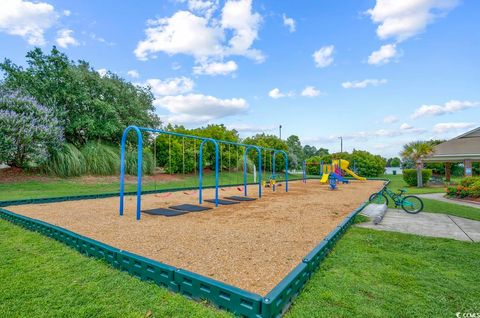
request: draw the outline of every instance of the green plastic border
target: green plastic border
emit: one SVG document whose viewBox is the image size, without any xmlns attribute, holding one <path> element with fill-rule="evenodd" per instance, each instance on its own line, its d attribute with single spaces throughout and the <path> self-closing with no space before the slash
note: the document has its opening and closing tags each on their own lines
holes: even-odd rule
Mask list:
<svg viewBox="0 0 480 318">
<path fill-rule="evenodd" d="M 266 295 L 263 302 L 262 313 L 263 317 L 281 317 L 288 309 L 294 300 L 300 293 L 306 283 L 311 276 L 320 266 L 322 262 L 337 242 L 353 223 L 356 216 L 359 213 L 368 205 L 368 201 L 366 201 L 351 213 L 315 247 L 307 255 L 297 267 L 296 267 L 276 286 Z M 369 178 L 366 180 L 372 180 L 385 181 L 383 189 L 390 183 L 390 180 L 381 178 Z"/>
<path fill-rule="evenodd" d="M 115 268 L 128 272 L 129 274 L 142 280 L 149 281 L 175 292 L 179 292 L 194 300 L 207 300 L 219 308 L 244 317 L 261 318 L 281 317 L 288 309 L 292 302 L 299 294 L 311 276 L 317 269 L 336 243 L 353 223 L 355 216 L 369 203 L 365 202 L 350 214 L 332 231 L 276 286 L 264 297 L 189 271 L 164 264 L 127 251 L 124 251 L 57 226 L 0 208 L 0 217 L 12 223 L 42 234 L 61 242 L 85 255 L 103 260 Z M 6 201 L 0 202 L 0 206 L 7 202 L 12 205 L 54 202 L 100 198 L 116 196 L 119 194 L 108 194 L 62 197 L 43 199 Z M 144 193 L 154 193 L 175 191 L 170 189 L 145 191 Z M 388 186 L 389 180 L 383 179 L 374 179 L 386 181 L 384 187 Z M 180 191 L 191 188 L 174 189 Z"/>
</svg>

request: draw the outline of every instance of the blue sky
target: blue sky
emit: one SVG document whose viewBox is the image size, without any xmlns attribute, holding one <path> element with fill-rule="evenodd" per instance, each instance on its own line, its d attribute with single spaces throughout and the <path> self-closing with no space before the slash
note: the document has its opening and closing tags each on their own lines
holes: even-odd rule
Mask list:
<svg viewBox="0 0 480 318">
<path fill-rule="evenodd" d="M 480 1 L 440 0 L 261 1 L 235 0 L 221 1 L 181 0 L 159 1 L 42 1 L 1 0 L 0 5 L 0 58 L 8 57 L 18 64 L 25 64 L 25 52 L 38 45 L 48 51 L 54 44 L 73 59 L 86 59 L 100 74 L 108 70 L 140 85 L 150 85 L 156 96 L 155 106 L 163 121 L 194 127 L 211 123 L 223 123 L 246 136 L 260 132 L 277 133 L 278 124 L 283 126 L 282 136 L 296 134 L 305 143 L 338 151 L 340 146 L 338 136 L 343 136 L 345 150 L 364 149 L 387 156 L 397 155 L 404 143 L 416 139 L 449 138 L 478 126 L 480 122 Z"/>
</svg>

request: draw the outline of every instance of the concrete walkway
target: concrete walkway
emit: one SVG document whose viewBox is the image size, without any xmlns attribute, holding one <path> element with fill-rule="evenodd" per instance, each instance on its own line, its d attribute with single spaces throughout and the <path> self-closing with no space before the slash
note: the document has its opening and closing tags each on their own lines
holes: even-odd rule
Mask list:
<svg viewBox="0 0 480 318">
<path fill-rule="evenodd" d="M 480 203 L 467 202 L 459 200 L 450 199 L 446 197 L 445 198 L 445 193 L 431 193 L 429 194 L 416 194 L 416 196 L 423 198 L 438 200 L 439 201 L 451 203 L 460 205 L 467 206 L 480 209 Z"/>
<path fill-rule="evenodd" d="M 380 224 L 376 225 L 372 222 L 360 223 L 356 226 L 379 230 L 407 233 L 433 237 L 438 237 L 454 239 L 463 241 L 480 242 L 480 221 L 476 221 L 448 215 L 444 214 L 430 213 L 423 212 L 416 214 L 409 214 L 401 210 L 389 209 Z"/>
</svg>

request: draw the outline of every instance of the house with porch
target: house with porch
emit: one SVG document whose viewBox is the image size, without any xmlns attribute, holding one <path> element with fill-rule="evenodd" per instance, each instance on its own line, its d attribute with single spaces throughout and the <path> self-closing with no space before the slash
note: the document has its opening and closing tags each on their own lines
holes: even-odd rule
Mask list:
<svg viewBox="0 0 480 318">
<path fill-rule="evenodd" d="M 464 172 L 465 176 L 472 176 L 472 162 L 480 162 L 480 127 L 479 127 L 440 144 L 436 145 L 433 154 L 422 159 L 423 163 L 434 162 L 438 163 L 440 162 L 445 164 L 445 177 L 447 181 L 450 181 L 451 170 L 450 172 L 451 163 L 461 162 L 464 166 Z"/>
</svg>

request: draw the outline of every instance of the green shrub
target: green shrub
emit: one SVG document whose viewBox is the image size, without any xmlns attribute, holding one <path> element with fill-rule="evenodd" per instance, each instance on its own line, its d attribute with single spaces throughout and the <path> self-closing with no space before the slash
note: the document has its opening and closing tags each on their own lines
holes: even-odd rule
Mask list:
<svg viewBox="0 0 480 318">
<path fill-rule="evenodd" d="M 403 172 L 403 178 L 406 183 L 410 186 L 417 186 L 417 170 L 415 169 L 404 169 Z M 432 170 L 428 169 L 422 169 L 422 178 L 425 185 L 431 177 L 432 175 Z"/>
<path fill-rule="evenodd" d="M 446 195 L 452 197 L 457 195 L 457 187 L 448 187 L 446 193 L 448 194 Z"/>
<path fill-rule="evenodd" d="M 42 170 L 49 174 L 54 175 L 61 177 L 69 177 L 80 176 L 86 173 L 86 162 L 84 157 L 82 153 L 73 145 L 68 143 L 63 145 L 60 149 L 56 150 L 52 153 L 49 161 L 44 164 Z"/>
<path fill-rule="evenodd" d="M 461 180 L 460 184 L 465 187 L 469 187 L 473 185 L 475 183 L 480 182 L 480 177 L 476 176 L 474 177 L 466 177 Z"/>
<path fill-rule="evenodd" d="M 154 158 L 152 153 L 148 150 L 144 150 L 142 158 L 142 174 L 150 175 L 154 173 Z M 127 151 L 126 156 L 126 163 L 125 170 L 127 174 L 133 175 L 137 175 L 137 150 L 133 151 Z"/>
<path fill-rule="evenodd" d="M 354 150 L 349 158 L 343 158 L 350 161 L 350 169 L 354 170 L 353 169 L 354 162 L 357 169 L 357 175 L 364 177 L 377 177 L 385 172 L 386 160 L 378 155 L 374 155 L 366 151 Z"/>
<path fill-rule="evenodd" d="M 323 159 L 319 156 L 313 156 L 315 157 L 311 157 L 306 160 L 307 165 L 306 166 L 307 174 L 310 175 L 319 175 L 320 173 L 320 167 L 319 162 Z"/>
<path fill-rule="evenodd" d="M 479 180 L 474 183 L 473 183 L 469 189 L 468 194 L 469 197 L 477 198 L 480 197 L 480 180 Z"/>
<path fill-rule="evenodd" d="M 99 142 L 89 142 L 83 147 L 81 151 L 84 157 L 86 162 L 87 172 L 92 175 L 113 175 L 118 174 L 119 170 L 120 163 L 119 150 L 110 146 L 106 145 Z"/>
</svg>

